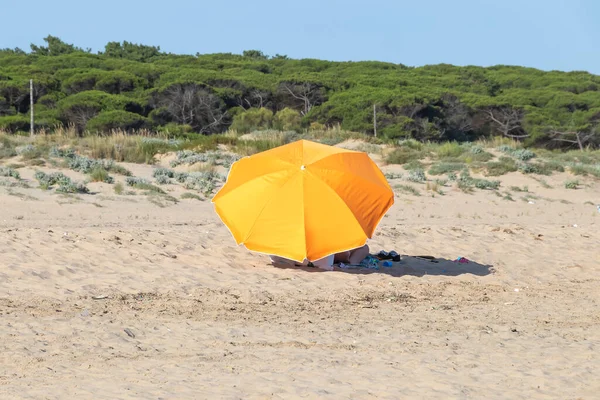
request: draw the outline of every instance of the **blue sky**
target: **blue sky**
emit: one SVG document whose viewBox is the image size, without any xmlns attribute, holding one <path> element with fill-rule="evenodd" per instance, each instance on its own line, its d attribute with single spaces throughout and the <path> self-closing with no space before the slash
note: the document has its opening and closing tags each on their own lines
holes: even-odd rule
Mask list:
<svg viewBox="0 0 600 400">
<path fill-rule="evenodd" d="M 127 41 L 160 46 L 163 51 L 188 54 L 222 52 L 240 53 L 246 49 L 258 49 L 269 55 L 280 53 L 295 58 L 315 58 L 333 60 L 378 60 L 414 66 L 442 63 L 489 66 L 499 64 L 520 65 L 549 70 L 586 70 L 600 75 L 600 0 L 430 0 L 426 1 L 382 0 L 305 0 L 301 1 L 267 0 L 215 0 L 211 1 L 173 0 L 166 1 L 112 0 L 95 1 L 71 0 L 45 0 L 13 1 L 3 0 L 1 6 L 0 47 L 19 47 L 28 50 L 30 43 L 43 44 L 42 38 L 49 34 L 57 36 L 67 42 L 96 51 L 101 50 L 108 41 Z"/>
</svg>

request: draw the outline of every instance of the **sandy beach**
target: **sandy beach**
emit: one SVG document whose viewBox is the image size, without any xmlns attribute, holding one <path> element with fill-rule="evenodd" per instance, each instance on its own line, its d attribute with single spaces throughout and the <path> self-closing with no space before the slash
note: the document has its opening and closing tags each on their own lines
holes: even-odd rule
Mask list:
<svg viewBox="0 0 600 400">
<path fill-rule="evenodd" d="M 469 195 L 449 186 L 441 195 L 422 190 L 419 197 L 401 192 L 369 244 L 373 252 L 396 249 L 404 258 L 389 269 L 348 271 L 272 267 L 267 258 L 238 247 L 207 201 L 189 199 L 161 204 L 144 195 L 116 195 L 108 183 L 89 183 L 92 194 L 67 196 L 36 188 L 0 187 L 0 399 L 348 399 L 595 399 L 600 391 L 600 211 L 600 182 L 585 177 L 579 190 L 564 189 L 567 172 L 546 177 L 547 185 L 518 172 L 500 177 L 503 188 L 528 186 L 528 193 L 513 192 L 514 202 L 499 197 L 492 191 L 478 190 Z M 122 164 L 137 176 L 151 179 L 153 166 Z M 19 169 L 22 179 L 35 185 L 32 166 Z M 165 189 L 177 199 L 185 189 L 170 184 Z M 437 264 L 414 257 L 423 255 L 436 256 Z M 61 170 L 70 177 L 84 179 L 77 171 Z M 402 167 L 382 166 L 383 172 L 394 172 Z M 471 263 L 452 263 L 457 257 L 467 257 Z"/>
</svg>

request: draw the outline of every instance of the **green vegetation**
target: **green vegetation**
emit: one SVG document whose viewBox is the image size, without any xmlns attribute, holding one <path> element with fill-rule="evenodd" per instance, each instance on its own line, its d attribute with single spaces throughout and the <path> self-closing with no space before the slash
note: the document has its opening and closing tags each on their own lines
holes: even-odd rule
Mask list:
<svg viewBox="0 0 600 400">
<path fill-rule="evenodd" d="M 577 180 L 567 180 L 564 185 L 566 189 L 578 189 L 580 182 Z"/>
<path fill-rule="evenodd" d="M 101 168 L 94 168 L 90 173 L 90 180 L 93 182 L 103 182 L 111 184 L 114 183 L 114 179 L 110 176 L 106 170 Z"/>
<path fill-rule="evenodd" d="M 402 184 L 398 184 L 393 187 L 403 193 L 410 194 L 416 196 L 420 196 L 420 192 L 417 189 L 410 185 Z"/>
<path fill-rule="evenodd" d="M 600 77 L 584 72 L 545 72 L 530 68 L 499 65 L 487 68 L 441 64 L 416 68 L 381 62 L 333 62 L 310 59 L 296 60 L 281 56 L 269 57 L 254 49 L 240 54 L 177 55 L 164 53 L 157 47 L 124 42 L 111 42 L 97 55 L 52 36 L 47 36 L 43 45 L 32 44 L 29 54 L 18 49 L 0 49 L 0 131 L 15 133 L 29 130 L 28 79 L 33 78 L 36 127 L 41 130 L 70 129 L 76 134 L 153 130 L 166 137 L 198 138 L 205 134 L 221 133 L 231 129 L 240 133 L 269 129 L 299 132 L 333 127 L 368 135 L 373 134 L 373 104 L 377 110 L 377 131 L 381 139 L 389 141 L 448 142 L 438 152 L 441 159 L 478 156 L 458 143 L 496 136 L 519 140 L 526 146 L 553 148 L 576 148 L 597 147 L 600 143 Z M 153 149 L 145 153 L 137 144 L 133 146 L 103 148 L 101 154 L 89 154 L 95 158 L 110 158 L 119 161 L 148 162 Z M 416 158 L 399 151 L 390 158 L 405 163 Z M 519 161 L 529 161 L 529 152 L 511 154 Z M 321 138 L 331 142 L 336 138 Z"/>
<path fill-rule="evenodd" d="M 132 187 L 136 189 L 143 190 L 160 194 L 165 194 L 164 190 L 157 186 L 153 185 L 144 178 L 134 177 L 127 177 L 126 180 L 127 185 Z"/>
<path fill-rule="evenodd" d="M 203 199 L 199 196 L 193 193 L 188 192 L 184 192 L 180 197 L 182 199 L 193 199 L 201 201 L 203 201 Z"/>
<path fill-rule="evenodd" d="M 0 177 L 10 177 L 14 178 L 18 180 L 20 179 L 20 175 L 18 171 L 10 167 L 4 167 L 0 166 Z"/>
<path fill-rule="evenodd" d="M 114 193 L 118 195 L 122 195 L 124 192 L 124 186 L 120 181 L 113 186 Z"/>
<path fill-rule="evenodd" d="M 89 193 L 89 189 L 82 183 L 74 182 L 71 179 L 60 172 L 58 172 L 47 174 L 41 171 L 37 171 L 34 176 L 39 183 L 41 189 L 50 190 L 53 186 L 58 185 L 56 192 L 63 193 Z"/>
</svg>

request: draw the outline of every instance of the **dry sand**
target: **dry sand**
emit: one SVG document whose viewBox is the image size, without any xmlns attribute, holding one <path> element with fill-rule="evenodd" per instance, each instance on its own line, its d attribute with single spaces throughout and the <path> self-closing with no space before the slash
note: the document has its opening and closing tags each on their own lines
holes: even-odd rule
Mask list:
<svg viewBox="0 0 600 400">
<path fill-rule="evenodd" d="M 515 174 L 502 177 L 503 187 L 528 185 L 533 204 L 520 199 L 528 194 L 513 192 L 514 203 L 486 190 L 468 194 L 449 188 L 434 197 L 420 184 L 421 197 L 398 193 L 396 203 L 369 244 L 374 251 L 394 249 L 407 256 L 432 255 L 442 259 L 436 264 L 406 256 L 400 264 L 373 273 L 274 268 L 265 257 L 238 248 L 207 202 L 190 199 L 160 207 L 143 196 L 116 196 L 108 184 L 89 184 L 94 194 L 67 197 L 37 189 L 0 187 L 0 393 L 1 399 L 394 399 L 405 398 L 428 399 L 464 398 L 483 399 L 597 399 L 600 392 L 600 215 L 595 205 L 600 202 L 600 183 L 586 179 L 581 190 L 564 190 L 565 174 L 546 178 L 552 189 L 546 189 L 532 177 Z M 138 176 L 150 177 L 152 167 L 127 165 Z M 458 255 L 473 260 L 468 264 L 451 263 Z M 33 170 L 21 169 L 22 177 L 32 181 Z M 184 190 L 172 185 L 172 195 L 178 197 Z"/>
</svg>

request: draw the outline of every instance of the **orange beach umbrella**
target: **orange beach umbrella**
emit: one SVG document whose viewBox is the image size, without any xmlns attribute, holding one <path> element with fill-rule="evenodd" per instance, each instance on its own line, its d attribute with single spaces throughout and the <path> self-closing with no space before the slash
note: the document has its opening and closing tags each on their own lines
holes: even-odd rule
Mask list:
<svg viewBox="0 0 600 400">
<path fill-rule="evenodd" d="M 360 247 L 372 236 L 377 225 L 394 202 L 394 194 L 383 174 L 366 153 L 338 148 L 305 140 L 301 140 L 244 158 L 232 164 L 226 183 L 211 200 L 218 215 L 231 232 L 238 245 L 242 244 L 249 250 L 283 257 L 301 262 L 305 259 L 314 261 L 335 253 Z"/>
</svg>

